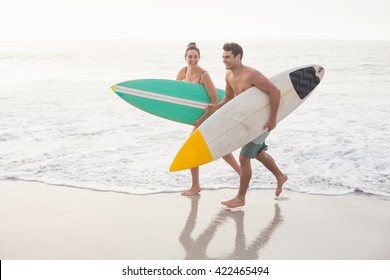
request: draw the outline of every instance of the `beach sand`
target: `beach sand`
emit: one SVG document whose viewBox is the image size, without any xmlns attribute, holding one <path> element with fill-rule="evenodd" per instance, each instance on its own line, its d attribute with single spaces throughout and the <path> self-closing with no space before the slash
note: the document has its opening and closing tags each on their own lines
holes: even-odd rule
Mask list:
<svg viewBox="0 0 390 280">
<path fill-rule="evenodd" d="M 183 197 L 178 193 L 167 193 L 148 195 L 132 195 L 121 193 L 97 191 L 31 182 L 3 180 L 0 184 L 0 260 L 139 260 L 226 259 L 303 260 L 390 260 L 390 198 L 356 193 L 340 196 L 311 195 L 284 190 L 280 198 L 275 200 L 273 190 L 253 190 L 248 193 L 246 206 L 233 210 L 225 208 L 219 202 L 232 198 L 237 190 L 202 191 L 201 196 Z"/>
</svg>

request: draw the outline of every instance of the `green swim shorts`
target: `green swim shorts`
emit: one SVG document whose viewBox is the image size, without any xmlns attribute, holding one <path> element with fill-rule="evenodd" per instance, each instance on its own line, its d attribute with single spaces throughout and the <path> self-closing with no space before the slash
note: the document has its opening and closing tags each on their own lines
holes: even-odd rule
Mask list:
<svg viewBox="0 0 390 280">
<path fill-rule="evenodd" d="M 245 157 L 248 158 L 255 158 L 261 151 L 269 149 L 267 148 L 269 147 L 265 144 L 265 140 L 269 134 L 269 132 L 267 132 L 254 140 L 245 145 L 241 148 L 240 155 Z"/>
</svg>

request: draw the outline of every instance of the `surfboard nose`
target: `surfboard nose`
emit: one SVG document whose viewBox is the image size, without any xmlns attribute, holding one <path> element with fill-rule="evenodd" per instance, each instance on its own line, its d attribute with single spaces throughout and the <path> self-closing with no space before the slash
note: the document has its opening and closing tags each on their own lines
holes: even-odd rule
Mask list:
<svg viewBox="0 0 390 280">
<path fill-rule="evenodd" d="M 115 91 L 117 85 L 116 84 L 111 86 L 112 91 L 116 92 Z"/>
<path fill-rule="evenodd" d="M 204 138 L 201 132 L 197 128 L 190 136 L 183 145 L 177 154 L 172 163 L 169 170 L 172 172 L 177 171 L 183 170 L 196 167 L 214 160 L 207 143 Z"/>
</svg>

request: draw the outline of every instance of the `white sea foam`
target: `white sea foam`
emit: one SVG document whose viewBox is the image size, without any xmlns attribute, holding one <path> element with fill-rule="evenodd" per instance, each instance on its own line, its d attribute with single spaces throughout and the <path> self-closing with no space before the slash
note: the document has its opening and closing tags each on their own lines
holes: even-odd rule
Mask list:
<svg viewBox="0 0 390 280">
<path fill-rule="evenodd" d="M 168 168 L 178 149 L 191 131 L 191 127 L 155 117 L 125 103 L 111 91 L 110 85 L 127 80 L 142 78 L 163 78 L 174 79 L 178 70 L 185 65 L 183 57 L 186 42 L 150 42 L 127 41 L 97 42 L 9 42 L 0 44 L 0 165 L 0 179 L 13 179 L 32 180 L 98 190 L 142 194 L 165 192 L 179 192 L 190 185 L 189 171 L 169 173 Z M 309 64 L 322 64 L 326 70 L 325 77 L 313 95 L 301 106 L 278 125 L 268 138 L 269 152 L 290 178 L 285 187 L 300 192 L 317 194 L 338 195 L 358 191 L 377 195 L 390 196 L 390 154 L 389 150 L 390 90 L 390 42 L 345 42 L 341 41 L 267 42 L 246 41 L 242 43 L 245 52 L 243 61 L 270 76 L 297 66 Z M 232 169 L 221 159 L 201 168 L 201 182 L 204 189 L 238 188 L 238 178 Z M 223 88 L 225 71 L 221 59 L 221 47 L 224 42 L 207 41 L 198 43 L 202 52 L 201 66 L 207 69 L 218 87 Z M 253 160 L 253 176 L 250 189 L 274 188 L 275 180 L 264 167 Z"/>
</svg>

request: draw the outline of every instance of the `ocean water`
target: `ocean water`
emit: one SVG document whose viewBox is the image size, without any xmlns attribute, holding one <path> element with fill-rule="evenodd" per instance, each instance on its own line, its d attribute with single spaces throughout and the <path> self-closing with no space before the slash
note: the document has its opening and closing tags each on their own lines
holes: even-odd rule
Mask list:
<svg viewBox="0 0 390 280">
<path fill-rule="evenodd" d="M 110 86 L 126 80 L 142 78 L 159 78 L 174 79 L 179 69 L 185 65 L 184 52 L 187 42 L 119 40 L 115 41 L 68 41 L 0 42 L 0 180 L 13 179 L 35 181 L 81 188 L 137 194 L 150 194 L 164 192 L 179 192 L 189 187 L 191 182 L 189 171 L 170 173 L 168 169 L 176 153 L 191 131 L 191 127 L 152 116 L 126 103 L 110 90 Z M 325 77 L 313 95 L 301 106 L 278 125 L 268 138 L 269 152 L 274 158 L 282 171 L 288 174 L 290 180 L 285 184 L 286 189 L 313 194 L 340 195 L 358 191 L 379 196 L 390 196 L 390 41 L 266 41 L 244 40 L 239 42 L 244 48 L 243 62 L 260 70 L 269 77 L 294 67 L 310 64 L 320 64 L 326 68 Z M 232 169 L 221 159 L 201 167 L 201 184 L 204 189 L 238 188 L 239 179 Z M 201 51 L 201 66 L 208 70 L 217 87 L 224 88 L 224 66 L 221 58 L 223 41 L 197 41 Z M 275 187 L 275 178 L 259 163 L 252 160 L 253 174 L 250 189 L 266 189 Z"/>
</svg>

